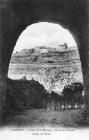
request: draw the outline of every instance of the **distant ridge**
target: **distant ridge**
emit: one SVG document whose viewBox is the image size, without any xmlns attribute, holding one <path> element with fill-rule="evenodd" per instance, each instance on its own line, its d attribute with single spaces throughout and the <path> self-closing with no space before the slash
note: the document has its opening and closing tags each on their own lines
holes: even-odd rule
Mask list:
<svg viewBox="0 0 89 140">
<path fill-rule="evenodd" d="M 17 50 L 14 54 L 13 52 L 13 55 L 24 55 L 29 53 L 38 52 L 42 53 L 43 51 L 44 50 L 45 50 L 44 53 L 45 51 L 48 52 L 56 52 L 54 51 L 58 52 L 62 52 L 65 51 L 63 52 L 70 50 L 76 50 L 76 47 L 70 47 L 69 49 L 66 43 L 62 44 L 63 45 L 60 44 L 58 48 L 54 47 L 54 48 L 43 46 L 37 46 L 33 48 L 29 49 L 24 49 L 20 51 L 17 52 Z"/>
<path fill-rule="evenodd" d="M 66 51 L 59 51 L 58 49 L 54 48 L 52 48 L 44 46 L 36 46 L 35 48 L 29 49 L 24 49 L 20 51 L 13 54 L 12 53 L 11 63 L 28 63 L 26 64 L 31 63 L 49 63 L 49 64 L 51 63 L 56 64 L 60 62 L 60 63 L 62 62 L 73 61 L 71 60 L 75 61 L 79 60 L 79 54 L 77 49 L 74 49 L 74 47 L 67 49 L 64 50 Z"/>
</svg>

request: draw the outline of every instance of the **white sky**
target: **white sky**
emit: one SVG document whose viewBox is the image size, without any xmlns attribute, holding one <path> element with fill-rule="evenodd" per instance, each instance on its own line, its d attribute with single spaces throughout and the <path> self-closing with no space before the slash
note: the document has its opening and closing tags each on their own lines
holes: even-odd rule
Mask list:
<svg viewBox="0 0 89 140">
<path fill-rule="evenodd" d="M 46 45 L 47 47 L 51 47 L 53 48 L 58 47 L 59 44 L 67 43 L 69 47 L 77 46 L 77 45 L 73 37 L 69 31 L 58 24 L 51 23 L 45 22 L 38 22 L 40 23 L 36 23 L 29 26 L 22 32 L 18 39 L 14 48 L 14 52 L 19 51 L 23 49 L 28 49 L 33 48 L 37 46 Z"/>
</svg>

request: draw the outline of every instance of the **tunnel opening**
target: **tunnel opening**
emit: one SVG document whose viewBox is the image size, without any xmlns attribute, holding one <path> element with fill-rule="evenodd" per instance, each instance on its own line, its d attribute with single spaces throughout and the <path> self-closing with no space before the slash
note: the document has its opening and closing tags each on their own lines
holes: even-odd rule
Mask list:
<svg viewBox="0 0 89 140">
<path fill-rule="evenodd" d="M 47 73 L 46 79 L 49 74 L 49 68 L 47 71 L 47 64 L 48 64 L 50 68 L 51 64 L 53 64 L 53 68 L 56 69 L 58 65 L 62 65 L 59 67 L 63 67 L 63 62 L 66 63 L 68 64 L 66 65 L 71 65 L 68 63 L 72 63 L 74 65 L 79 65 L 79 69 L 78 66 L 72 68 L 73 72 L 74 75 L 74 73 L 78 72 L 76 77 L 75 80 L 74 80 L 69 83 L 76 82 L 82 82 L 83 84 L 83 79 L 81 65 L 78 49 L 78 43 L 77 38 L 75 41 L 75 36 L 70 33 L 70 31 L 69 31 L 58 24 L 47 22 L 38 22 L 27 27 L 22 33 L 19 37 L 13 51 L 9 66 L 8 71 L 8 77 L 12 79 L 20 79 L 24 77 L 29 80 L 33 79 L 38 81 L 43 84 L 41 80 L 43 79 L 42 76 L 44 74 L 39 71 L 39 69 L 43 63 L 44 64 L 46 65 L 46 70 L 44 73 Z M 70 79 L 69 76 L 71 72 L 70 71 L 70 67 L 66 70 L 62 69 L 58 71 L 61 71 L 67 73 L 67 79 Z M 73 61 L 73 59 L 76 59 L 77 62 L 71 62 L 69 61 Z M 36 65 L 39 65 L 37 71 L 36 66 Z M 35 66 L 31 66 L 28 65 L 32 65 L 32 62 Z M 48 79 L 47 79 L 45 83 L 47 83 Z M 68 80 L 66 82 L 66 84 L 68 84 Z M 73 55 L 74 56 L 76 57 L 73 58 Z M 30 69 L 30 67 L 31 67 L 33 68 Z M 71 76 L 73 77 L 75 75 Z M 13 65 L 16 64 L 18 65 Z M 48 91 L 50 90 L 49 88 Z M 39 78 L 40 76 L 40 80 Z"/>
<path fill-rule="evenodd" d="M 6 101 L 9 106 L 7 106 L 7 110 L 13 111 L 18 110 L 18 112 L 22 111 L 26 109 L 43 109 L 54 111 L 68 110 L 77 109 L 84 107 L 84 103 L 83 80 L 81 65 L 78 49 L 78 44 L 77 39 L 75 42 L 75 37 L 69 31 L 58 24 L 47 22 L 39 22 L 29 26 L 22 32 L 17 41 L 12 54 L 8 70 L 8 79 L 7 84 L 8 88 L 7 91 L 7 95 L 9 92 L 9 97 L 6 97 Z M 70 96 L 70 92 L 72 95 L 74 96 Z M 66 99 L 65 101 L 64 99 L 64 95 Z"/>
</svg>

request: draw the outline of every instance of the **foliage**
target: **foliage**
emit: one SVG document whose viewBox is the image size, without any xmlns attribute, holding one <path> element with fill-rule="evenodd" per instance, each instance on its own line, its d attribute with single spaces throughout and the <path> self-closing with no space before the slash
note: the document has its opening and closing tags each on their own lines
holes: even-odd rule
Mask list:
<svg viewBox="0 0 89 140">
<path fill-rule="evenodd" d="M 5 106 L 4 104 L 5 111 L 9 112 L 13 112 L 16 111 L 16 112 L 29 108 L 42 108 L 44 107 L 43 102 L 43 97 L 45 93 L 46 95 L 46 91 L 43 85 L 42 85 L 38 82 L 34 80 L 29 80 L 31 81 L 25 80 L 15 80 L 7 79 L 7 93 L 6 97 Z"/>
<path fill-rule="evenodd" d="M 63 95 L 66 102 L 70 102 L 74 104 L 74 103 L 78 103 L 82 102 L 82 96 L 83 88 L 83 84 L 78 82 L 74 83 L 73 83 L 69 85 L 65 86 L 61 94 Z"/>
</svg>

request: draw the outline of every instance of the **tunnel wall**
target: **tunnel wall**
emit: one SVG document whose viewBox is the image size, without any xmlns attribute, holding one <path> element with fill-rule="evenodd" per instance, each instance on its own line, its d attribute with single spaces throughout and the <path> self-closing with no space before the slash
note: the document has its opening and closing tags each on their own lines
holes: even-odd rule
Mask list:
<svg viewBox="0 0 89 140">
<path fill-rule="evenodd" d="M 3 107 L 3 106 L 6 94 L 5 90 L 7 87 L 6 79 L 7 79 L 8 68 L 11 56 L 12 53 L 16 42 L 18 38 L 21 33 L 27 26 L 37 22 L 44 21 L 52 22 L 57 23 L 61 25 L 65 28 L 69 29 L 70 32 L 76 36 L 77 40 L 80 57 L 82 68 L 84 83 L 84 89 L 86 97 L 85 103 L 88 109 L 89 107 L 89 63 L 89 42 L 88 40 L 89 36 L 88 29 L 89 31 L 88 21 L 89 17 L 88 13 L 89 13 L 88 7 L 89 3 L 88 0 L 18 0 L 2 0 L 2 3 L 0 0 L 0 121 L 2 117 Z"/>
</svg>

